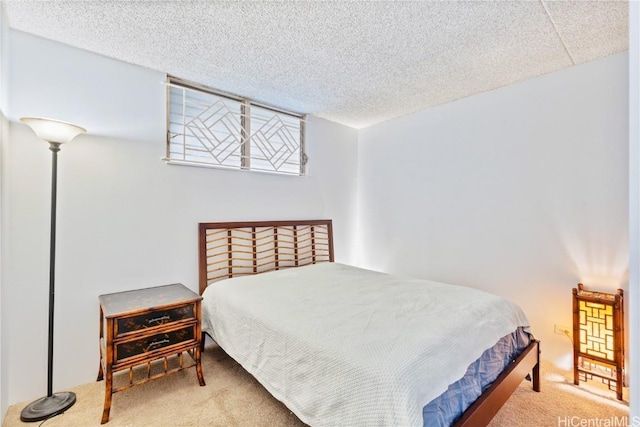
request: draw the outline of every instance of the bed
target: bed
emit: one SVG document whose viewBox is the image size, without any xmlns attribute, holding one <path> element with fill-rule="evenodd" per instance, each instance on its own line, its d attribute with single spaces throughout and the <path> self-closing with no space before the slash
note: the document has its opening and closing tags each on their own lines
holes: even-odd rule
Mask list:
<svg viewBox="0 0 640 427">
<path fill-rule="evenodd" d="M 539 344 L 528 332 L 528 321 L 519 308 L 505 299 L 469 288 L 389 275 L 334 263 L 332 224 L 330 220 L 199 223 L 199 251 L 200 291 L 203 296 L 203 333 L 207 334 L 304 422 L 311 425 L 369 425 L 486 426 L 525 377 L 531 379 L 534 391 L 539 391 Z"/>
</svg>

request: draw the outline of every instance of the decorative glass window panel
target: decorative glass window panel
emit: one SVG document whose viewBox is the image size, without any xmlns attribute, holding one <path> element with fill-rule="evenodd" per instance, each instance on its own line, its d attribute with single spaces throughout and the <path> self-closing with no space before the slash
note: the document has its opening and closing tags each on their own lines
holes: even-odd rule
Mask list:
<svg viewBox="0 0 640 427">
<path fill-rule="evenodd" d="M 216 166 L 220 167 L 273 172 L 287 174 L 304 175 L 306 159 L 304 152 L 304 117 L 293 113 L 286 112 L 255 103 L 250 100 L 216 92 L 208 88 L 169 77 L 168 84 L 168 99 L 167 120 L 168 124 L 166 160 L 173 163 Z"/>
</svg>

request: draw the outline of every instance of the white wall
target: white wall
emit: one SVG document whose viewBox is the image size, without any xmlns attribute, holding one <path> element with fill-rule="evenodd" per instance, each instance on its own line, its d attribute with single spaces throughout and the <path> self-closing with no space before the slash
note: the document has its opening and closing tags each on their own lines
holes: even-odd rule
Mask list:
<svg viewBox="0 0 640 427">
<path fill-rule="evenodd" d="M 197 290 L 197 223 L 202 221 L 326 218 L 334 219 L 337 260 L 350 263 L 353 251 L 350 235 L 354 227 L 357 144 L 357 130 L 312 117 L 307 128 L 311 176 L 295 177 L 168 165 L 161 161 L 165 147 L 165 76 L 159 72 L 120 62 L 12 30 L 11 35 L 11 151 L 5 178 L 11 199 L 7 220 L 6 250 L 1 261 L 6 273 L 3 315 L 11 319 L 7 337 L 3 336 L 3 348 L 8 348 L 8 360 L 2 360 L 10 374 L 8 380 L 9 403 L 36 398 L 46 393 L 46 355 L 49 218 L 50 150 L 16 119 L 26 115 L 51 117 L 85 126 L 89 132 L 63 147 L 59 155 L 58 227 L 54 391 L 95 380 L 98 366 L 98 294 L 177 282 Z"/>
<path fill-rule="evenodd" d="M 5 225 L 4 220 L 4 213 L 7 206 L 6 200 L 5 181 L 4 173 L 6 152 L 8 143 L 9 124 L 6 116 L 8 108 L 8 83 L 9 27 L 4 3 L 0 1 L 0 423 L 2 423 L 8 404 L 8 373 L 6 364 L 8 347 L 3 343 L 8 335 L 6 331 L 8 323 L 6 317 L 6 300 L 4 296 L 4 290 L 5 282 L 4 277 L 5 271 L 3 262 Z"/>
<path fill-rule="evenodd" d="M 630 325 L 640 325 L 640 3 L 630 1 L 629 6 L 629 230 L 629 250 L 630 254 L 629 277 L 629 294 L 627 300 Z M 630 416 L 632 420 L 640 419 L 640 327 L 636 326 L 630 334 L 629 357 L 631 364 L 629 371 L 630 383 Z"/>
<path fill-rule="evenodd" d="M 627 53 L 623 53 L 368 127 L 359 133 L 359 186 L 360 256 L 358 264 L 369 268 L 480 288 L 509 297 L 521 305 L 531 321 L 535 336 L 542 340 L 543 358 L 555 360 L 569 368 L 571 361 L 571 342 L 565 337 L 553 333 L 555 323 L 572 327 L 571 290 L 580 281 L 604 291 L 627 286 L 628 252 L 628 105 Z"/>
</svg>

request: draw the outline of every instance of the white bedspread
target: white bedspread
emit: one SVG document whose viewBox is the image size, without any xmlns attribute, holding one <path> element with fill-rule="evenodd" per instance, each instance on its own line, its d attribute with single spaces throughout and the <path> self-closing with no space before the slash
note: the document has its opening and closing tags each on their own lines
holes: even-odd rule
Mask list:
<svg viewBox="0 0 640 427">
<path fill-rule="evenodd" d="M 323 263 L 314 265 L 225 280 L 211 284 L 203 295 L 203 330 L 210 334 L 223 349 L 264 385 L 272 395 L 283 402 L 305 423 L 315 426 L 422 426 L 422 408 L 464 375 L 467 367 L 487 349 L 519 326 L 528 326 L 528 320 L 518 306 L 500 297 L 469 288 L 389 275 L 334 263 Z"/>
</svg>

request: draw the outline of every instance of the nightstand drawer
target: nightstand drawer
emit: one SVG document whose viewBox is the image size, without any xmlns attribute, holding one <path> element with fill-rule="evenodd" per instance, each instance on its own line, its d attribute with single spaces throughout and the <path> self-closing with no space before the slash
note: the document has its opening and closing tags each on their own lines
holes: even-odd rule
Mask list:
<svg viewBox="0 0 640 427">
<path fill-rule="evenodd" d="M 196 318 L 196 313 L 195 304 L 192 303 L 184 306 L 162 310 L 158 310 L 134 316 L 128 317 L 118 318 L 115 323 L 116 329 L 114 332 L 115 339 L 127 333 L 149 329 L 177 321 Z"/>
<path fill-rule="evenodd" d="M 134 358 L 141 355 L 147 357 L 149 353 L 163 349 L 170 346 L 186 343 L 192 343 L 197 342 L 197 325 L 193 324 L 186 327 L 175 330 L 155 334 L 134 340 L 118 343 L 114 345 L 114 359 L 115 363 L 120 363 L 126 359 Z"/>
</svg>

